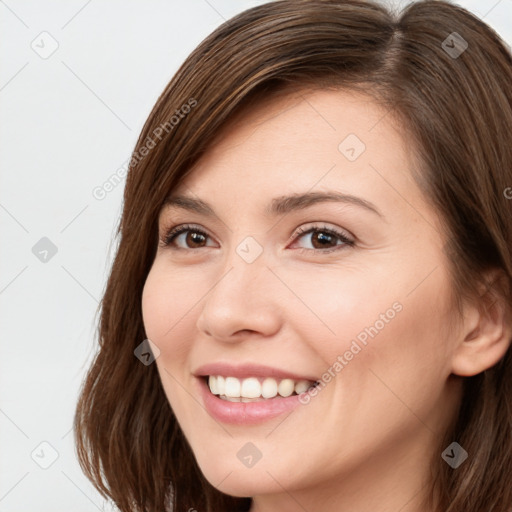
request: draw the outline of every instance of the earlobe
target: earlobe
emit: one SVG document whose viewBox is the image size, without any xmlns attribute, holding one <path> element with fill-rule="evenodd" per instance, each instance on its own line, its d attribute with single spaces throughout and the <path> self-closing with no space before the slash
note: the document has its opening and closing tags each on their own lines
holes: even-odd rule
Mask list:
<svg viewBox="0 0 512 512">
<path fill-rule="evenodd" d="M 510 308 L 506 299 L 508 286 L 500 287 L 506 284 L 506 277 L 493 273 L 489 285 L 485 288 L 476 303 L 465 305 L 463 327 L 460 333 L 460 338 L 455 347 L 452 360 L 452 373 L 461 376 L 474 376 L 490 368 L 500 361 L 510 348 L 512 333 Z"/>
</svg>

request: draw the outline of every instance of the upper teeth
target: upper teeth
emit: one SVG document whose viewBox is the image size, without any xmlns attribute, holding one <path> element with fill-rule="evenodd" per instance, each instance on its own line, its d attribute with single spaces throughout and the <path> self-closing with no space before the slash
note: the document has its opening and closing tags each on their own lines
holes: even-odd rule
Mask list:
<svg viewBox="0 0 512 512">
<path fill-rule="evenodd" d="M 211 392 L 216 395 L 224 395 L 229 398 L 236 398 L 240 397 L 245 398 L 272 398 L 279 395 L 286 398 L 294 393 L 300 394 L 308 390 L 315 383 L 305 380 L 283 379 L 279 381 L 273 378 L 266 378 L 261 380 L 255 377 L 251 377 L 241 380 L 235 377 L 209 376 L 208 383 Z"/>
</svg>

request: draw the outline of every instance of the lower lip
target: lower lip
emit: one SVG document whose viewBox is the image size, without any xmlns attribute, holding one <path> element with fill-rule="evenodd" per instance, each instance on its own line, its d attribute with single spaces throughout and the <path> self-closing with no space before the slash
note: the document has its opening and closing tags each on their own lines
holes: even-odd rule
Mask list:
<svg viewBox="0 0 512 512">
<path fill-rule="evenodd" d="M 243 425 L 247 425 L 256 424 L 276 417 L 292 410 L 302 403 L 299 400 L 299 395 L 293 395 L 289 397 L 279 397 L 263 400 L 256 402 L 232 402 L 220 399 L 218 396 L 212 394 L 207 384 L 203 378 L 198 378 L 201 393 L 205 407 L 210 415 L 215 419 L 224 423 Z"/>
</svg>

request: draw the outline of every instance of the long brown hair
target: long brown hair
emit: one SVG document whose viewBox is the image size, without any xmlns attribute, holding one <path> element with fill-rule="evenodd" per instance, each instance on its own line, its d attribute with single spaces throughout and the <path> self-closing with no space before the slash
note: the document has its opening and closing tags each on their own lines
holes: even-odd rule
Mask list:
<svg viewBox="0 0 512 512">
<path fill-rule="evenodd" d="M 401 121 L 411 147 L 421 164 L 413 176 L 444 219 L 455 298 L 474 297 L 484 271 L 499 268 L 509 285 L 512 278 L 512 203 L 505 192 L 512 184 L 512 57 L 506 45 L 492 29 L 471 13 L 445 1 L 417 1 L 398 14 L 379 4 L 362 0 L 278 0 L 247 10 L 222 24 L 191 53 L 162 93 L 145 124 L 135 147 L 126 182 L 122 216 L 117 232 L 119 244 L 102 301 L 98 332 L 99 350 L 85 380 L 77 406 L 75 428 L 78 457 L 83 470 L 103 495 L 112 499 L 122 512 L 207 510 L 211 512 L 249 510 L 250 499 L 225 496 L 208 483 L 201 472 L 165 396 L 155 365 L 143 365 L 134 355 L 134 349 L 146 338 L 141 313 L 142 290 L 155 255 L 158 239 L 157 218 L 165 199 L 212 143 L 226 122 L 250 102 L 291 87 L 342 88 L 360 90 L 370 95 Z M 456 440 L 469 454 L 470 460 L 455 470 L 446 465 L 437 451 L 431 461 L 432 486 L 428 495 L 442 512 L 504 512 L 512 509 L 512 354 L 510 349 L 498 364 L 474 377 L 465 378 L 462 405 L 453 427 L 439 443 L 440 450 Z M 508 291 L 499 291 L 497 297 L 510 304 Z"/>
</svg>

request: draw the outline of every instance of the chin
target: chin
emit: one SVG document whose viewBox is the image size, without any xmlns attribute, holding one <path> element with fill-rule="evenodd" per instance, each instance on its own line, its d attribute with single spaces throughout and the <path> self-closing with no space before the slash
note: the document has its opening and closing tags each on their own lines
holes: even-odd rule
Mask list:
<svg viewBox="0 0 512 512">
<path fill-rule="evenodd" d="M 278 492 L 282 490 L 271 477 L 264 466 L 248 468 L 242 467 L 237 458 L 234 463 L 227 463 L 226 457 L 213 460 L 206 455 L 204 460 L 198 460 L 198 462 L 201 472 L 209 483 L 220 491 L 228 495 L 235 497 L 252 497 L 252 496 Z M 276 475 L 276 480 L 281 481 L 281 478 Z"/>
</svg>

